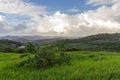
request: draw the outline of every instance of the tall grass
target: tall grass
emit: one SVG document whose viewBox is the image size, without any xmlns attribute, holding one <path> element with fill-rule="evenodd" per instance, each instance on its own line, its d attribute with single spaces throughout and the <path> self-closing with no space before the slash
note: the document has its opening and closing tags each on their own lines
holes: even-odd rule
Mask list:
<svg viewBox="0 0 120 80">
<path fill-rule="evenodd" d="M 16 63 L 17 64 L 21 61 L 20 54 L 9 54 L 0 53 L 0 80 L 120 80 L 120 55 L 119 53 L 103 52 L 83 52 L 77 51 L 79 52 L 70 52 L 66 53 L 71 55 L 70 56 L 73 58 L 71 60 L 71 64 L 66 64 L 60 65 L 62 66 L 57 65 L 53 67 L 45 69 L 41 69 L 35 68 L 34 66 L 30 66 L 33 64 L 26 65 L 20 68 L 16 67 Z M 101 59 L 102 58 L 104 59 Z"/>
</svg>

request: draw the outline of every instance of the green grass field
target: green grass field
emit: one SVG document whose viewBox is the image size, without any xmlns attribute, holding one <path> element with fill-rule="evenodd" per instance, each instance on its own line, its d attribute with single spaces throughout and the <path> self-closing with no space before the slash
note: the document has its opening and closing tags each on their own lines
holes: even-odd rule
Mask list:
<svg viewBox="0 0 120 80">
<path fill-rule="evenodd" d="M 0 53 L 0 80 L 120 80 L 120 53 L 104 52 L 85 52 L 79 51 L 77 52 L 67 52 L 69 53 L 66 53 L 70 55 L 72 59 L 71 60 L 71 64 L 64 64 L 60 66 L 57 65 L 53 67 L 45 69 L 39 69 L 34 67 L 30 65 L 26 65 L 20 68 L 16 67 L 17 64 L 23 60 L 25 60 L 20 58 L 20 54 L 6 53 Z"/>
</svg>

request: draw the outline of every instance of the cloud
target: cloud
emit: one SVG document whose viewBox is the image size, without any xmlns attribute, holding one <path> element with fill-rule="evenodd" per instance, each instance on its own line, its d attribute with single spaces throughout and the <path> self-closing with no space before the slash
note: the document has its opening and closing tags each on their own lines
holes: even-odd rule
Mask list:
<svg viewBox="0 0 120 80">
<path fill-rule="evenodd" d="M 119 0 L 87 0 L 87 4 L 98 5 L 99 5 L 112 4 L 119 2 Z"/>
<path fill-rule="evenodd" d="M 29 2 L 25 2 L 25 0 L 0 0 L 0 34 L 5 34 L 3 35 L 7 34 L 12 35 L 21 34 L 19 35 L 23 34 L 27 34 L 30 33 L 28 34 L 32 33 L 32 31 L 30 27 L 32 26 L 28 25 L 33 22 L 23 21 L 19 20 L 19 23 L 12 22 L 12 21 L 8 20 L 7 14 L 10 14 L 12 19 L 10 20 L 13 20 L 14 17 L 11 15 L 15 15 L 19 17 L 17 18 L 22 17 L 21 19 L 23 19 L 25 18 L 21 16 L 27 16 L 33 18 L 34 16 L 34 18 L 39 16 L 42 15 L 48 14 L 47 9 L 47 7 L 45 6 L 38 6 L 33 4 Z M 4 14 L 5 16 L 2 15 Z M 16 24 L 11 24 L 14 23 Z"/>
<path fill-rule="evenodd" d="M 0 6 L 0 11 L 5 13 L 18 14 L 32 16 L 30 19 L 25 21 L 18 24 L 10 24 L 6 17 L 1 15 L 0 16 L 0 34 L 21 35 L 26 35 L 30 34 L 37 35 L 48 35 L 65 36 L 83 36 L 95 34 L 102 33 L 113 33 L 120 32 L 120 10 L 119 12 L 120 5 L 120 1 L 116 3 L 112 4 L 112 6 L 111 7 L 103 5 L 98 8 L 95 10 L 89 10 L 85 12 L 81 13 L 79 13 L 72 15 L 67 14 L 57 11 L 53 14 L 52 15 L 48 15 L 40 12 L 42 11 L 37 8 L 41 8 L 33 5 L 29 3 L 24 3 L 27 5 L 24 5 L 22 0 L 16 0 L 15 1 L 19 1 L 18 2 L 14 2 L 4 3 L 4 4 L 15 3 L 18 9 L 19 10 L 13 11 L 17 8 L 15 8 L 11 10 L 4 7 L 5 8 L 1 7 L 6 10 L 2 10 Z M 20 1 L 21 3 L 19 4 L 17 4 Z M 41 14 L 42 16 L 37 16 Z M 15 0 L 12 0 L 10 1 L 14 1 Z M 7 1 L 6 0 L 2 0 L 5 1 Z M 112 2 L 112 0 L 111 0 L 111 4 Z M 3 4 L 3 3 L 0 3 L 1 4 Z M 14 5 L 9 5 L 12 6 Z M 44 13 L 44 8 L 43 11 Z M 8 0 L 9 2 L 10 0 Z M 94 0 L 90 0 L 92 1 Z M 2 5 L 4 6 L 6 5 Z M 11 6 L 10 8 L 12 8 Z M 101 0 L 102 1 L 104 0 Z M 30 7 L 27 7 L 28 6 Z M 35 7 L 35 10 L 34 8 Z"/>
<path fill-rule="evenodd" d="M 5 16 L 0 15 L 0 34 L 3 35 L 13 35 L 17 34 L 22 35 L 20 34 L 24 35 L 22 34 L 28 34 L 28 33 L 30 30 L 28 24 L 29 23 L 24 22 L 14 25 L 13 24 L 9 24 L 9 23 L 6 18 Z M 30 33 L 31 33 L 31 32 L 30 31 Z"/>
<path fill-rule="evenodd" d="M 0 16 L 0 22 L 3 22 L 5 20 L 5 16 Z"/>
<path fill-rule="evenodd" d="M 5 13 L 15 14 L 24 15 L 33 16 L 47 14 L 46 8 L 48 7 L 45 6 L 38 6 L 31 4 L 33 3 L 25 2 L 25 0 L 0 0 L 0 12 Z"/>
<path fill-rule="evenodd" d="M 0 33 L 5 33 L 7 30 L 9 32 L 11 29 L 10 25 L 7 23 L 6 18 L 5 16 L 0 16 Z"/>
<path fill-rule="evenodd" d="M 95 34 L 102 33 L 115 33 L 120 32 L 120 13 L 119 9 L 120 5 L 120 1 L 119 3 L 116 3 L 110 7 L 106 6 L 102 6 L 95 10 L 89 10 L 83 13 L 78 14 L 74 15 L 70 15 L 58 12 L 55 13 L 55 14 L 48 16 L 40 17 L 36 19 L 32 19 L 37 23 L 35 24 L 39 24 L 35 27 L 35 31 L 38 33 L 42 33 L 50 35 L 54 35 L 67 36 L 83 36 Z"/>
<path fill-rule="evenodd" d="M 76 13 L 80 12 L 80 10 L 76 8 L 70 8 L 72 9 L 68 9 L 68 12 Z"/>
</svg>

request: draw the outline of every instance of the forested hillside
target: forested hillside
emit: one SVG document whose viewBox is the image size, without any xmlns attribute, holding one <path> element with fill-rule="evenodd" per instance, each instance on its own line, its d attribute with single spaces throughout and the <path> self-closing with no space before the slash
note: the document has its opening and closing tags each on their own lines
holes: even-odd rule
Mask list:
<svg viewBox="0 0 120 80">
<path fill-rule="evenodd" d="M 13 49 L 14 49 L 22 45 L 22 43 L 10 40 L 5 39 L 1 39 L 0 42 L 0 52 L 11 52 L 12 50 Z"/>
<path fill-rule="evenodd" d="M 81 50 L 97 51 L 102 51 L 100 50 L 105 51 L 118 51 L 119 53 L 120 49 L 120 33 L 115 33 L 117 34 L 102 34 L 94 35 L 78 39 L 68 40 L 67 41 L 69 45 L 68 48 L 73 48 Z"/>
</svg>

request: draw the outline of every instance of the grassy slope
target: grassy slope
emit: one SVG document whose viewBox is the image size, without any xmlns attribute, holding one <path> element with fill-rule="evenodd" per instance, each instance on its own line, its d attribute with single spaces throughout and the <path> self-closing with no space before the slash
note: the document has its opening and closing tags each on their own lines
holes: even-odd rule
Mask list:
<svg viewBox="0 0 120 80">
<path fill-rule="evenodd" d="M 120 55 L 119 53 L 101 52 L 69 52 L 68 55 L 69 53 L 72 57 L 71 65 L 67 65 L 57 66 L 57 65 L 54 67 L 46 69 L 37 69 L 28 65 L 25 66 L 20 68 L 15 67 L 15 64 L 19 63 L 21 61 L 20 56 L 19 54 L 7 54 L 0 53 L 0 80 L 119 80 L 120 78 Z"/>
</svg>

